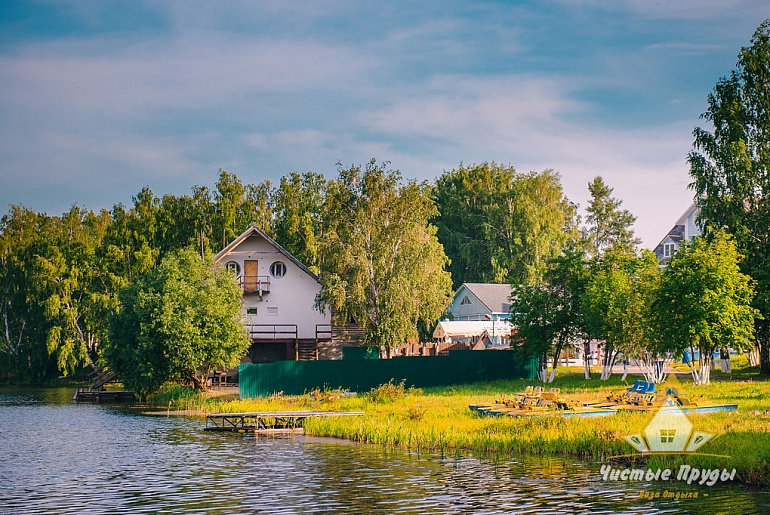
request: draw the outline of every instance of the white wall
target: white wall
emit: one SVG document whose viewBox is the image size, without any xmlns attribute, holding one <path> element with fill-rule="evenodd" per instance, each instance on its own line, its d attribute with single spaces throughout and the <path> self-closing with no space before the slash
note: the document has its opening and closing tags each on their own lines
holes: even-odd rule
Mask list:
<svg viewBox="0 0 770 515">
<path fill-rule="evenodd" d="M 270 278 L 270 293 L 263 293 L 262 297 L 255 293 L 243 294 L 243 313 L 247 324 L 296 324 L 298 328 L 298 339 L 316 338 L 316 324 L 329 324 L 331 319 L 329 311 L 322 315 L 315 307 L 315 299 L 321 288 L 318 282 L 259 235 L 253 234 L 220 260 L 221 266 L 233 260 L 238 263 L 242 273 L 245 260 L 258 260 L 258 275 Z M 277 261 L 284 263 L 286 267 L 286 274 L 282 277 L 274 277 L 270 275 L 270 265 Z M 248 308 L 257 308 L 257 315 L 246 315 Z M 275 310 L 278 314 L 272 314 Z"/>
<path fill-rule="evenodd" d="M 450 307 L 450 310 L 455 320 L 484 320 L 484 315 L 489 313 L 488 308 L 474 295 L 464 286 L 460 286 Z M 471 302 L 471 304 L 462 305 L 462 300 L 466 295 Z"/>
</svg>

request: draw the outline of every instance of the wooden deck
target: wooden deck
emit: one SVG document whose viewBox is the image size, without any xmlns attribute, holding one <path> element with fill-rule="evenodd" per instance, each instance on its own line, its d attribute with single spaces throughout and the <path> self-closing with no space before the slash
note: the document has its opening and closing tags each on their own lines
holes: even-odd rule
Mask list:
<svg viewBox="0 0 770 515">
<path fill-rule="evenodd" d="M 136 399 L 134 392 L 118 390 L 108 390 L 104 391 L 100 390 L 90 391 L 92 390 L 77 388 L 73 400 L 77 403 L 91 403 L 100 404 L 105 403 L 109 404 L 127 402 L 134 402 Z"/>
<path fill-rule="evenodd" d="M 271 412 L 221 413 L 207 415 L 205 431 L 250 433 L 293 432 L 302 430 L 304 421 L 308 418 L 317 417 L 364 416 L 363 412 L 306 411 L 305 411 L 275 411 Z"/>
</svg>

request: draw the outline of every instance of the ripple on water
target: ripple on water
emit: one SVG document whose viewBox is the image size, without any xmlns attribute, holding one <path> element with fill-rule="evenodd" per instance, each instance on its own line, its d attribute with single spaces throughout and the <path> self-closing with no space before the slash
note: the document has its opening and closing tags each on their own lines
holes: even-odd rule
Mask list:
<svg viewBox="0 0 770 515">
<path fill-rule="evenodd" d="M 559 459 L 512 458 L 491 460 L 465 456 L 420 455 L 337 441 L 304 437 L 272 438 L 204 433 L 200 420 L 138 416 L 124 410 L 70 404 L 65 393 L 40 395 L 27 391 L 16 396 L 0 391 L 0 493 L 0 513 L 33 513 L 96 514 L 126 512 L 137 513 L 258 513 L 262 514 L 331 513 L 389 514 L 394 513 L 447 514 L 486 513 L 646 513 L 763 513 L 767 496 L 740 488 L 722 488 L 699 500 L 648 500 L 639 498 L 639 488 L 664 489 L 660 486 L 602 482 L 596 465 Z"/>
</svg>

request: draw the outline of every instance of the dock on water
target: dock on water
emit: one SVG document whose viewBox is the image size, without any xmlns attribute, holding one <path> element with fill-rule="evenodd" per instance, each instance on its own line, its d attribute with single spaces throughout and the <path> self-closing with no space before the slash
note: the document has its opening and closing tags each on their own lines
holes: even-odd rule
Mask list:
<svg viewBox="0 0 770 515">
<path fill-rule="evenodd" d="M 89 403 L 100 404 L 104 403 L 108 404 L 128 402 L 133 403 L 136 399 L 135 393 L 129 391 L 115 390 L 93 390 L 77 388 L 73 398 L 76 403 Z"/>
<path fill-rule="evenodd" d="M 310 411 L 274 411 L 272 412 L 223 413 L 211 414 L 207 416 L 205 431 L 209 431 L 246 433 L 293 432 L 302 430 L 304 422 L 307 418 L 317 417 L 363 416 L 365 412 Z"/>
</svg>

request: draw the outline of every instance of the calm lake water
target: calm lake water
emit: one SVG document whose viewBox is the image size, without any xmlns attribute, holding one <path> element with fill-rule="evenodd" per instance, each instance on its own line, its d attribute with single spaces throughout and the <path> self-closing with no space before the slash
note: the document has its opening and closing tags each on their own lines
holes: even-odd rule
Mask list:
<svg viewBox="0 0 770 515">
<path fill-rule="evenodd" d="M 691 513 L 701 515 L 716 513 L 770 513 L 770 494 L 727 484 L 698 490 L 679 484 L 602 482 L 598 464 L 565 460 L 510 456 L 491 458 L 457 455 L 416 454 L 342 441 L 298 436 L 273 438 L 203 432 L 203 420 L 144 416 L 123 408 L 72 404 L 72 390 L 0 390 L 0 515 L 41 513 L 68 514 L 153 513 L 256 513 L 260 514 L 349 513 L 372 514 L 559 513 Z M 672 499 L 665 496 L 675 492 L 697 492 L 697 499 Z"/>
</svg>

